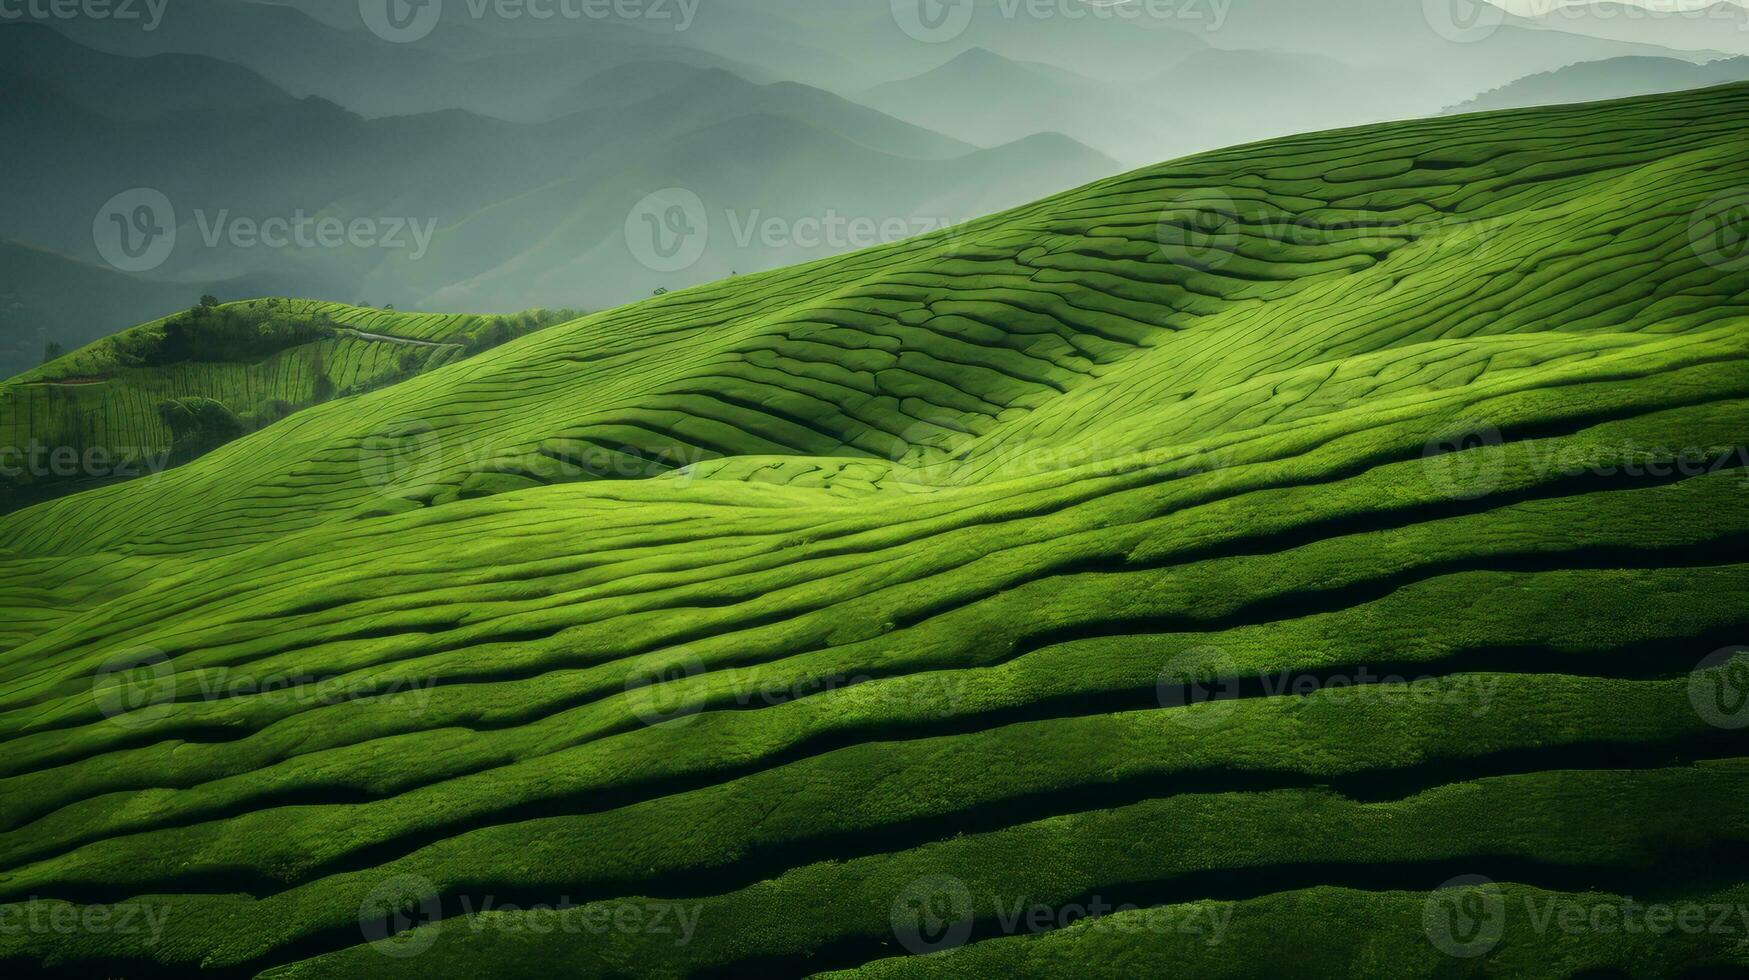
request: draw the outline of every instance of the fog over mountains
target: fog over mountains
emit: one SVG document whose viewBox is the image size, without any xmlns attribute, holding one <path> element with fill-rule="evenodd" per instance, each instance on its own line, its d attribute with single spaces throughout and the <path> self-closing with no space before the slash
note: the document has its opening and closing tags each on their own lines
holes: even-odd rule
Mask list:
<svg viewBox="0 0 1749 980">
<path fill-rule="evenodd" d="M 12 177 L 0 192 L 0 241 L 52 273 L 0 283 L 0 374 L 33 365 L 46 342 L 80 343 L 126 324 L 98 321 L 99 296 L 125 294 L 136 321 L 215 290 L 228 300 L 264 291 L 404 308 L 487 311 L 537 306 L 599 308 L 728 276 L 843 252 L 978 216 L 1165 158 L 1295 132 L 1473 108 L 1609 97 L 1741 78 L 1723 58 L 1749 52 L 1744 7 L 1725 2 L 1698 12 L 1631 18 L 1618 5 L 1432 4 L 1379 0 L 1146 0 L 1106 7 L 1069 0 L 684 0 L 450 0 L 409 7 L 404 0 L 181 0 L 134 17 L 22 18 L 0 22 L 0 163 Z M 77 315 L 52 299 L 72 290 L 86 297 Z"/>
</svg>

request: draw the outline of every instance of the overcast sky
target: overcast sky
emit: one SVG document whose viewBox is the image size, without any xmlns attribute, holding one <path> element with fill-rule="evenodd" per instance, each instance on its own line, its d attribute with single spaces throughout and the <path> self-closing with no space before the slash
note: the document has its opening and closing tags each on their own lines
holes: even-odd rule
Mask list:
<svg viewBox="0 0 1749 980">
<path fill-rule="evenodd" d="M 1723 0 L 1613 0 L 1615 2 L 1657 10 L 1690 10 L 1708 7 Z M 1534 15 L 1554 7 L 1574 2 L 1574 0 L 1490 0 L 1495 4 L 1517 14 Z"/>
</svg>

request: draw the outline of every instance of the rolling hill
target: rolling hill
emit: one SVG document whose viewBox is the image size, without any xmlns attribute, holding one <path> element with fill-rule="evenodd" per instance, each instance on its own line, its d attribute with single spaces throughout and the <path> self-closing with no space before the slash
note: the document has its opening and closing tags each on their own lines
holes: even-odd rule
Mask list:
<svg viewBox="0 0 1749 980">
<path fill-rule="evenodd" d="M 15 242 L 0 241 L 0 267 L 7 269 L 7 282 L 0 289 L 0 382 L 43 364 L 45 350 L 51 342 L 65 350 L 79 347 L 113 333 L 117 326 L 186 309 L 203 295 L 230 297 L 283 293 L 289 284 L 268 279 L 199 283 L 160 282 L 130 275 Z"/>
<path fill-rule="evenodd" d="M 228 440 L 265 427 L 311 405 L 380 388 L 490 348 L 577 314 L 569 311 L 533 310 L 510 316 L 412 314 L 327 303 L 270 299 L 191 308 L 96 341 L 0 383 L 0 445 L 32 454 L 28 466 L 10 458 L 8 465 L 22 472 L 0 472 L 0 512 L 91 487 L 156 474 L 169 467 L 184 464 Z M 204 420 L 186 417 L 189 406 L 204 412 Z"/>
<path fill-rule="evenodd" d="M 1157 164 L 912 240 L 667 294 L 569 322 L 387 388 L 316 406 L 149 481 L 92 490 L 0 518 L 0 908 L 16 923 L 102 920 L 106 928 L 0 930 L 0 959 L 53 971 L 323 977 L 796 975 L 1256 975 L 1260 964 L 1308 975 L 1678 975 L 1749 967 L 1740 932 L 1550 928 L 1602 908 L 1734 908 L 1749 900 L 1748 658 L 1749 269 L 1727 219 L 1749 163 L 1749 85 L 1608 103 L 1423 120 L 1296 136 Z"/>
</svg>

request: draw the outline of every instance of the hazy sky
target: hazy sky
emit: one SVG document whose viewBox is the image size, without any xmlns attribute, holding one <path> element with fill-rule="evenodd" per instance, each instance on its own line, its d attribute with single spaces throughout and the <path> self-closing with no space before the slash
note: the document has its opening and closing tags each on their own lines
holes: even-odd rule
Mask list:
<svg viewBox="0 0 1749 980">
<path fill-rule="evenodd" d="M 1714 5 L 1723 0 L 1614 0 L 1614 2 L 1656 10 L 1688 10 L 1699 9 Z M 1573 0 L 1491 0 L 1489 1 L 1516 14 L 1534 15 L 1575 1 Z"/>
</svg>

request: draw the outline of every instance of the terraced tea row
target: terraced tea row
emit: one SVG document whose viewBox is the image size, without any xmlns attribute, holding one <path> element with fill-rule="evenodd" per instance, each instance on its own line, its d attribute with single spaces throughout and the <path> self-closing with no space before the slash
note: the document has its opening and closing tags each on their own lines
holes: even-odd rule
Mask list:
<svg viewBox="0 0 1749 980">
<path fill-rule="evenodd" d="M 334 398 L 373 390 L 493 346 L 570 315 L 538 310 L 511 317 L 414 314 L 305 301 L 264 300 L 195 308 L 103 339 L 0 385 L 0 507 L 10 510 L 46 497 L 88 487 L 154 475 L 211 448 L 178 432 L 162 408 L 166 402 L 218 402 L 236 434 L 263 428 L 300 409 Z"/>
<path fill-rule="evenodd" d="M 0 605 L 15 613 L 0 641 L 0 909 L 21 922 L 138 913 L 145 929 L 0 931 L 0 957 L 70 971 L 328 975 L 941 973 L 1162 971 L 1169 962 L 1236 974 L 1265 957 L 1312 973 L 1621 969 L 1650 975 L 1749 965 L 1738 929 L 1626 935 L 1550 927 L 1548 916 L 1634 902 L 1743 908 L 1749 784 L 1749 562 L 1749 276 L 1694 234 L 1748 168 L 1749 87 L 1585 107 L 1447 119 L 1296 138 L 1163 164 L 927 239 L 665 296 L 544 331 L 385 389 L 311 408 L 150 482 L 80 494 L 0 519 Z M 1451 934 L 1448 911 L 1503 930 Z"/>
</svg>

